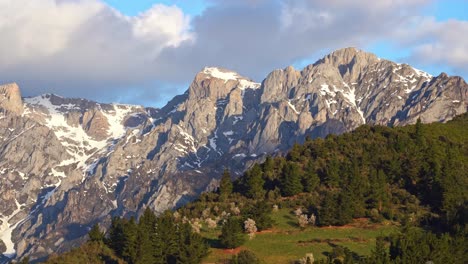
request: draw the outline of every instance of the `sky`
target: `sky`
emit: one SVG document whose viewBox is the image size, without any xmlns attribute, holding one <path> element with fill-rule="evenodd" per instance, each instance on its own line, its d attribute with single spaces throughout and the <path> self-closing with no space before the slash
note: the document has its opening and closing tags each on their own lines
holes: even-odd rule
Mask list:
<svg viewBox="0 0 468 264">
<path fill-rule="evenodd" d="M 45 93 L 53 93 L 68 97 L 81 97 L 103 102 L 114 102 L 161 107 L 174 96 L 186 90 L 196 74 L 206 66 L 218 66 L 236 71 L 260 83 L 271 70 L 292 65 L 299 69 L 317 60 L 336 49 L 352 46 L 400 63 L 406 63 L 435 75 L 443 72 L 468 78 L 468 14 L 468 1 L 462 0 L 202 0 L 0 0 L 0 83 L 17 82 L 24 96 L 35 96 Z"/>
</svg>

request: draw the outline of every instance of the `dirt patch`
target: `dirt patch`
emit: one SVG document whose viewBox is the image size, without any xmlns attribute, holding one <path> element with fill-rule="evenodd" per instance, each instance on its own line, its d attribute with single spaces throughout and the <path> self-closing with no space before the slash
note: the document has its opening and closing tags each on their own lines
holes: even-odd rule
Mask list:
<svg viewBox="0 0 468 264">
<path fill-rule="evenodd" d="M 240 247 L 237 248 L 233 249 L 225 249 L 221 252 L 223 252 L 223 254 L 229 255 L 233 255 L 237 254 L 244 249 L 246 248 Z"/>
<path fill-rule="evenodd" d="M 367 239 L 355 237 L 350 237 L 349 238 L 345 238 L 325 239 L 313 239 L 305 241 L 299 241 L 296 243 L 300 246 L 307 246 L 312 244 L 321 243 L 333 244 L 346 242 L 350 242 L 367 243 L 370 241 Z"/>
<path fill-rule="evenodd" d="M 256 232 L 256 234 L 260 234 L 271 233 L 278 233 L 278 232 L 277 230 L 269 229 L 268 230 L 264 230 Z"/>
<path fill-rule="evenodd" d="M 330 229 L 334 230 L 343 229 L 360 228 L 365 229 L 376 229 L 382 226 L 382 224 L 374 223 L 371 222 L 370 219 L 366 218 L 356 218 L 358 219 L 354 219 L 352 223 L 346 225 L 340 226 L 329 226 L 319 227 L 322 229 Z"/>
</svg>

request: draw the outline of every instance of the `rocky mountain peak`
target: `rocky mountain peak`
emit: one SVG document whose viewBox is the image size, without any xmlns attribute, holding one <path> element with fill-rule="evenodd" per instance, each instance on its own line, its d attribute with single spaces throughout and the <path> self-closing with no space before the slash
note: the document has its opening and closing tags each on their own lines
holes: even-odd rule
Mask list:
<svg viewBox="0 0 468 264">
<path fill-rule="evenodd" d="M 106 226 L 110 221 L 109 215 L 137 216 L 146 207 L 161 212 L 196 198 L 201 192 L 215 188 L 224 167 L 234 175 L 241 175 L 254 162 L 262 160 L 266 155 L 280 155 L 309 136 L 313 138 L 350 131 L 363 124 L 402 125 L 415 122 L 419 117 L 423 122 L 446 121 L 468 110 L 468 86 L 463 79 L 442 74 L 435 77 L 409 66 L 378 58 L 374 55 L 354 48 L 345 48 L 334 52 L 301 70 L 290 67 L 272 71 L 261 83 L 256 83 L 236 72 L 218 67 L 206 67 L 198 73 L 185 93 L 177 96 L 161 109 L 152 109 L 135 106 L 99 103 L 83 99 L 69 99 L 54 95 L 46 95 L 23 99 L 23 107 L 19 89 L 0 87 L 0 109 L 12 109 L 11 101 L 24 108 L 23 114 L 7 116 L 0 124 L 0 185 L 2 189 L 0 196 L 0 240 L 7 246 L 3 253 L 35 259 L 66 250 L 84 240 L 85 234 L 80 231 L 98 221 Z"/>
<path fill-rule="evenodd" d="M 236 72 L 222 68 L 216 67 L 205 67 L 202 71 L 197 74 L 189 89 L 189 98 L 209 98 L 213 100 L 217 100 L 221 98 L 225 98 L 233 89 L 237 88 L 243 90 L 250 88 L 255 89 L 260 87 L 260 84 L 254 82 L 248 78 L 242 76 Z"/>
<path fill-rule="evenodd" d="M 328 64 L 334 67 L 334 68 L 338 68 L 341 75 L 345 81 L 350 82 L 354 82 L 358 78 L 360 73 L 366 68 L 370 65 L 375 64 L 381 60 L 373 53 L 365 52 L 353 47 L 349 47 L 347 48 L 339 49 L 326 56 L 322 59 L 318 61 L 315 65 L 322 64 Z"/>
<path fill-rule="evenodd" d="M 19 86 L 15 83 L 9 83 L 11 84 L 1 85 L 0 88 L 0 112 L 4 111 L 13 113 L 17 115 L 21 115 L 23 112 L 23 105 L 21 97 L 21 94 Z"/>
</svg>

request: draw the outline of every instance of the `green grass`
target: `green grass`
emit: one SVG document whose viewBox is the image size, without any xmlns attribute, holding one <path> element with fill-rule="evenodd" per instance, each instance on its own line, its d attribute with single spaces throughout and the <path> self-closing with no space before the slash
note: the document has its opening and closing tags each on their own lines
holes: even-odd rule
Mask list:
<svg viewBox="0 0 468 264">
<path fill-rule="evenodd" d="M 298 227 L 295 221 L 295 216 L 286 209 L 282 209 L 272 215 L 275 222 L 273 229 L 256 235 L 254 239 L 248 241 L 240 248 L 251 250 L 261 259 L 266 263 L 287 263 L 305 256 L 306 253 L 313 253 L 316 260 L 327 257 L 324 253 L 332 250 L 333 246 L 338 245 L 346 247 L 355 252 L 361 255 L 368 255 L 375 244 L 375 238 L 382 235 L 387 235 L 396 231 L 397 227 L 390 225 L 373 225 L 361 226 L 357 225 L 334 228 L 335 227 L 325 228 L 309 227 L 303 230 Z M 219 248 L 211 248 L 211 254 L 205 259 L 204 263 L 217 263 L 224 259 L 230 258 L 230 252 Z M 216 244 L 216 238 L 220 230 L 209 231 L 202 234 Z"/>
</svg>

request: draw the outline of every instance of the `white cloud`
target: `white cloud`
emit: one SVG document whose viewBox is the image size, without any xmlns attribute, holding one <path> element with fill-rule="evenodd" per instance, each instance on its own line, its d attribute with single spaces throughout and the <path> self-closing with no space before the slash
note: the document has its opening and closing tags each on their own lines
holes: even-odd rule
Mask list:
<svg viewBox="0 0 468 264">
<path fill-rule="evenodd" d="M 113 95 L 120 92 L 119 87 L 143 85 L 154 80 L 154 59 L 165 47 L 177 47 L 181 42 L 190 40 L 192 36 L 189 30 L 190 20 L 177 6 L 156 5 L 136 17 L 128 17 L 97 0 L 43 0 L 39 1 L 21 0 L 0 0 L 0 80 L 17 81 L 24 86 L 22 92 L 28 95 L 51 91 L 70 96 L 100 97 L 112 91 L 110 87 L 114 87 Z"/>
<path fill-rule="evenodd" d="M 395 35 L 395 39 L 403 46 L 410 47 L 412 53 L 410 59 L 415 62 L 424 65 L 444 65 L 458 74 L 468 74 L 468 40 L 468 21 L 451 20 L 445 21 L 437 21 L 431 17 L 419 17 L 414 20 L 411 27 L 399 29 Z"/>
<path fill-rule="evenodd" d="M 193 29 L 196 36 L 196 42 L 183 44 L 176 49 L 166 49 L 157 60 L 171 62 L 168 68 L 164 62 L 158 70 L 162 76 L 174 80 L 187 73 L 191 74 L 205 65 L 219 65 L 239 71 L 260 81 L 267 73 L 276 68 L 282 68 L 304 58 L 335 49 L 350 46 L 366 47 L 375 41 L 385 39 L 394 29 L 403 27 L 412 21 L 412 14 L 419 14 L 430 0 L 381 1 L 369 0 L 350 1 L 326 0 L 288 0 L 264 1 L 240 0 L 236 1 L 212 0 L 213 5 L 200 16 L 193 19 Z"/>
<path fill-rule="evenodd" d="M 221 66 L 238 71 L 259 81 L 270 71 L 331 50 L 348 46 L 368 47 L 377 42 L 387 41 L 412 52 L 412 60 L 429 64 L 442 63 L 467 72 L 468 56 L 466 49 L 468 30 L 466 21 L 454 21 L 438 22 L 423 15 L 433 0 L 235 0 L 208 0 L 209 6 L 201 15 L 191 18 L 178 7 L 158 4 L 134 17 L 128 17 L 98 0 L 0 0 L 0 82 L 17 81 L 21 84 L 26 95 L 53 92 L 68 96 L 79 96 L 108 101 L 124 97 L 127 103 L 144 99 L 157 101 L 161 99 L 161 94 L 175 94 L 174 88 L 191 81 L 196 72 L 206 66 Z M 132 91 L 124 90 L 132 86 Z"/>
</svg>

